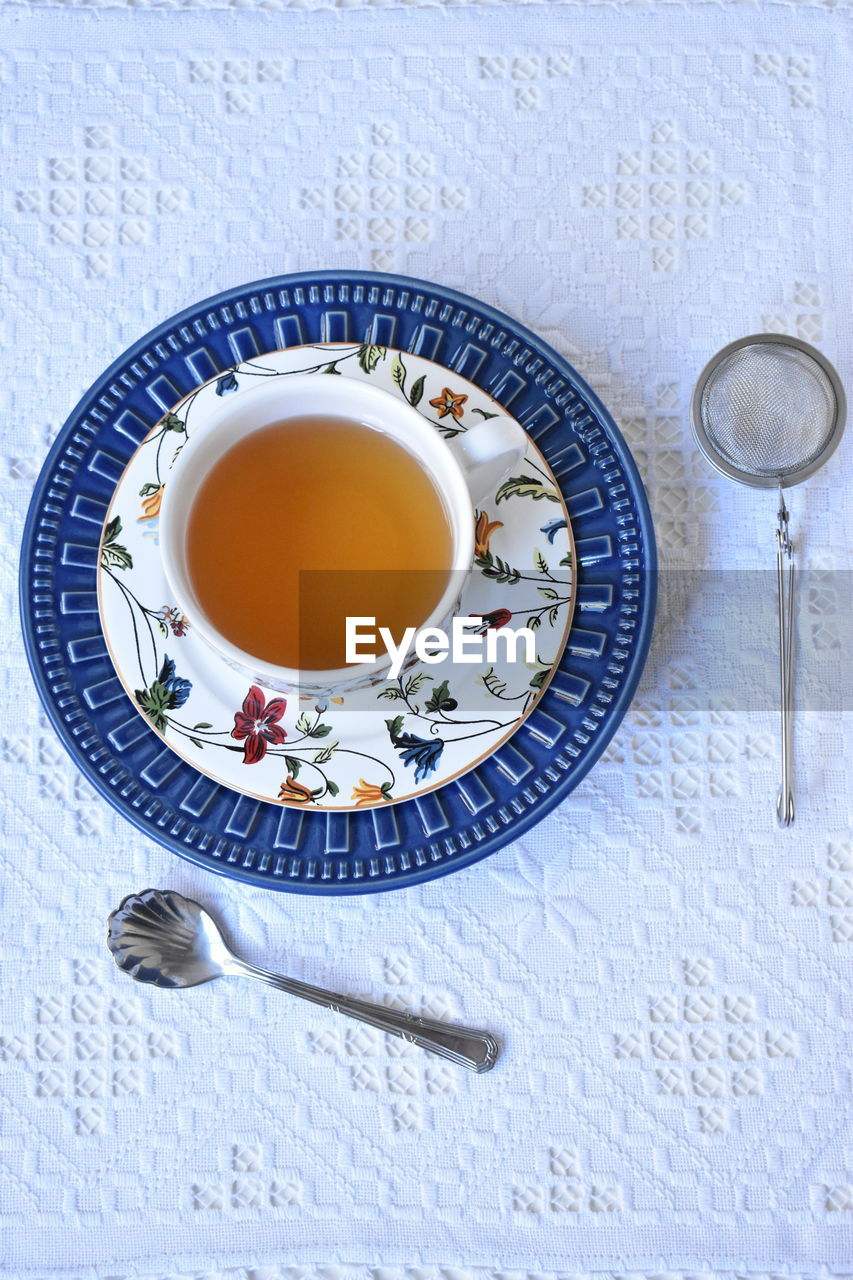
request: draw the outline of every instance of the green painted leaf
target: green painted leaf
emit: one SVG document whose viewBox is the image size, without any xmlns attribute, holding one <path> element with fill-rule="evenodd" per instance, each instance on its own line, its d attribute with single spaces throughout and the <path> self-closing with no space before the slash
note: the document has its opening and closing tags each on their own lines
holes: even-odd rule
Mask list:
<svg viewBox="0 0 853 1280">
<path fill-rule="evenodd" d="M 546 600 L 553 600 L 557 599 L 559 594 L 554 588 L 540 586 L 536 588 L 539 595 Z"/>
<path fill-rule="evenodd" d="M 334 363 L 329 363 L 322 371 L 323 373 L 328 374 L 342 376 Z"/>
<path fill-rule="evenodd" d="M 528 617 L 526 625 L 529 630 L 536 631 L 541 625 L 541 615 L 535 614 Z"/>
<path fill-rule="evenodd" d="M 210 722 L 199 722 L 192 727 L 195 730 L 209 729 L 213 727 Z"/>
<path fill-rule="evenodd" d="M 302 712 L 299 716 L 296 723 L 296 730 L 301 733 L 305 734 L 309 734 L 311 729 L 311 719 L 307 712 Z"/>
<path fill-rule="evenodd" d="M 317 724 L 310 732 L 310 737 L 315 738 L 323 738 L 329 735 L 332 730 L 332 726 L 325 724 Z"/>
<path fill-rule="evenodd" d="M 379 695 L 380 698 L 391 701 L 403 699 L 405 695 L 401 689 L 395 685 L 390 685 L 382 691 Z"/>
<path fill-rule="evenodd" d="M 571 567 L 573 562 L 572 557 L 571 551 L 569 551 L 563 559 L 559 563 L 561 567 Z"/>
<path fill-rule="evenodd" d="M 297 758 L 288 755 L 284 755 L 285 765 L 288 775 L 296 780 L 302 765 L 302 761 Z"/>
<path fill-rule="evenodd" d="M 509 585 L 516 585 L 521 577 L 520 571 L 511 566 L 505 561 L 489 552 L 483 556 L 477 557 L 475 562 L 485 577 L 496 580 L 497 582 Z"/>
<path fill-rule="evenodd" d="M 497 412 L 486 412 L 478 408 L 473 408 L 471 412 L 476 415 L 479 415 L 484 421 L 499 416 Z"/>
<path fill-rule="evenodd" d="M 490 667 L 488 671 L 479 677 L 482 682 L 490 693 L 494 696 L 499 697 L 504 693 L 507 687 L 506 683 L 500 680 L 494 672 L 494 668 Z"/>
<path fill-rule="evenodd" d="M 395 353 L 390 370 L 392 381 L 398 386 L 402 388 L 405 381 L 406 373 L 405 367 L 400 358 L 399 354 Z"/>
<path fill-rule="evenodd" d="M 393 743 L 399 735 L 403 727 L 404 719 L 403 715 L 399 715 L 390 720 L 385 721 L 390 737 Z"/>
<path fill-rule="evenodd" d="M 338 795 L 339 791 L 339 786 L 334 782 L 328 779 L 326 784 L 328 793 L 334 797 Z"/>
<path fill-rule="evenodd" d="M 104 533 L 104 545 L 107 545 L 115 541 L 121 531 L 122 526 L 120 517 L 116 516 L 106 525 Z"/>
<path fill-rule="evenodd" d="M 380 360 L 385 358 L 386 352 L 386 347 L 375 344 L 367 343 L 360 348 L 357 356 L 358 362 L 363 371 L 369 374 L 373 372 L 377 366 Z"/>
<path fill-rule="evenodd" d="M 387 781 L 382 784 L 380 788 L 382 792 L 386 797 L 390 798 L 393 785 L 391 781 Z"/>
<path fill-rule="evenodd" d="M 510 478 L 503 483 L 497 492 L 495 500 L 496 504 L 512 496 L 523 497 L 529 497 L 536 501 L 544 499 L 559 503 L 559 496 L 552 488 L 536 477 L 521 475 Z"/>
<path fill-rule="evenodd" d="M 144 497 L 148 496 L 156 492 L 161 486 L 155 482 L 149 482 L 144 484 L 139 491 L 139 496 Z"/>
<path fill-rule="evenodd" d="M 185 432 L 185 424 L 175 413 L 168 413 L 163 420 L 163 430 L 181 433 Z"/>
<path fill-rule="evenodd" d="M 421 375 L 412 386 L 409 395 L 409 401 L 413 407 L 417 407 L 423 395 L 425 380 L 425 375 Z"/>
<path fill-rule="evenodd" d="M 149 706 L 159 709 L 167 709 L 170 704 L 170 693 L 158 679 L 152 682 L 145 694 Z"/>
<path fill-rule="evenodd" d="M 548 613 L 548 619 L 549 625 L 554 626 L 558 619 L 561 606 L 556 604 Z"/>
<path fill-rule="evenodd" d="M 314 756 L 313 763 L 320 764 L 328 762 L 331 758 L 338 746 L 338 741 L 327 745 L 320 749 Z"/>
<path fill-rule="evenodd" d="M 131 554 L 120 544 L 112 543 L 103 545 L 101 556 L 101 565 L 105 568 L 130 569 L 134 566 Z"/>
<path fill-rule="evenodd" d="M 409 678 L 406 684 L 405 693 L 408 698 L 418 693 L 424 683 L 430 681 L 434 678 L 426 672 L 419 672 Z"/>
<path fill-rule="evenodd" d="M 190 736 L 189 740 L 190 740 L 193 745 L 200 749 L 203 749 L 203 744 L 197 737 Z"/>
<path fill-rule="evenodd" d="M 435 687 L 425 705 L 425 712 L 437 712 L 457 709 L 457 701 L 450 696 L 449 683 L 446 679 Z"/>
<path fill-rule="evenodd" d="M 149 718 L 154 726 L 162 732 L 167 728 L 167 722 L 165 713 L 170 707 L 170 694 L 158 680 L 154 680 L 147 690 L 135 690 L 135 697 L 144 714 Z"/>
<path fill-rule="evenodd" d="M 541 551 L 537 549 L 534 552 L 534 562 L 535 566 L 540 573 L 547 574 L 549 571 L 547 562 Z"/>
</svg>

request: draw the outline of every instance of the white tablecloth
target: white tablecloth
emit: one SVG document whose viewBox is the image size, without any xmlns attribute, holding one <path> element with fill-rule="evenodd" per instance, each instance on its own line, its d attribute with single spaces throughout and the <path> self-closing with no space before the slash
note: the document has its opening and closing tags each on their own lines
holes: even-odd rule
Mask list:
<svg viewBox="0 0 853 1280">
<path fill-rule="evenodd" d="M 686 411 L 696 374 L 713 350 L 745 332 L 785 329 L 823 347 L 850 385 L 850 6 L 843 4 L 348 6 L 284 14 L 275 5 L 210 12 L 31 4 L 0 9 L 0 104 L 4 166 L 0 324 L 2 343 L 2 934 L 0 941 L 0 1268 L 4 1277 L 199 1277 L 238 1280 L 471 1277 L 549 1272 L 842 1272 L 853 1264 L 853 1124 L 851 1118 L 853 859 L 850 816 L 851 700 L 843 685 L 842 570 L 849 550 L 850 446 L 790 501 L 804 554 L 816 575 L 800 602 L 801 667 L 813 690 L 798 719 L 798 825 L 779 833 L 771 813 L 777 777 L 771 559 L 774 500 L 717 479 L 692 447 Z M 724 569 L 720 578 L 668 576 L 656 645 L 633 708 L 602 762 L 565 804 L 526 837 L 476 868 L 407 893 L 335 901 L 276 895 L 215 879 L 146 843 L 83 783 L 40 713 L 17 634 L 16 552 L 31 487 L 50 440 L 84 388 L 130 341 L 187 303 L 242 281 L 315 266 L 363 266 L 440 280 L 506 309 L 566 353 L 614 411 L 646 477 L 666 570 Z M 505 1043 L 498 1069 L 481 1079 L 277 994 L 234 981 L 179 994 L 137 987 L 115 970 L 103 944 L 105 917 L 126 893 L 153 884 L 181 889 L 217 908 L 250 958 L 309 980 L 491 1028 Z M 748 567 L 767 611 L 761 626 L 742 634 L 733 606 Z M 728 670 L 742 642 L 767 661 L 732 693 Z"/>
</svg>

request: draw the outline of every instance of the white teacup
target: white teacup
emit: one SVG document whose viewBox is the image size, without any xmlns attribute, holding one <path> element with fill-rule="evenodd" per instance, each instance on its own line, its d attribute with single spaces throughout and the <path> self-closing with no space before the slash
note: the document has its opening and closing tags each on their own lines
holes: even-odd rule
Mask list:
<svg viewBox="0 0 853 1280">
<path fill-rule="evenodd" d="M 472 567 L 474 555 L 474 510 L 518 464 L 525 452 L 526 436 L 517 422 L 500 416 L 480 423 L 448 441 L 413 407 L 384 390 L 348 377 L 314 374 L 291 377 L 266 376 L 246 391 L 218 403 L 205 419 L 194 412 L 192 435 L 175 461 L 165 488 L 160 514 L 160 545 L 164 571 L 172 592 L 196 631 L 224 660 L 251 680 L 271 689 L 321 696 L 353 690 L 381 679 L 392 661 L 386 652 L 372 662 L 331 670 L 294 669 L 268 663 L 233 644 L 211 622 L 200 605 L 187 568 L 186 540 L 189 515 L 200 487 L 213 466 L 240 438 L 277 422 L 320 415 L 346 419 L 364 428 L 379 431 L 403 446 L 428 474 L 444 505 L 451 531 L 452 553 L 447 586 L 431 615 L 420 622 L 420 627 L 445 629 L 458 605 L 465 577 Z"/>
</svg>

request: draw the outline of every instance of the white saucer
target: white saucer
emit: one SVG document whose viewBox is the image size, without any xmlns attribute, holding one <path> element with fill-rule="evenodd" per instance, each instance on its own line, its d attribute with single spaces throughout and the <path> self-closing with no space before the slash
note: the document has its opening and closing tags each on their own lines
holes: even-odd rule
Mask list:
<svg viewBox="0 0 853 1280">
<path fill-rule="evenodd" d="M 510 416 L 480 388 L 437 363 L 372 344 L 321 344 L 267 353 L 203 384 L 167 413 L 135 451 L 113 495 L 101 545 L 98 594 L 102 627 L 117 674 L 139 710 L 170 747 L 197 770 L 240 793 L 289 806 L 341 811 L 392 803 L 430 792 L 475 767 L 518 729 L 543 692 L 566 644 L 574 606 L 573 546 L 568 514 L 549 466 L 529 437 L 524 462 L 477 514 L 477 556 L 459 614 L 483 616 L 485 625 L 531 626 L 536 632 L 537 660 L 532 668 L 520 663 L 415 667 L 397 681 L 332 700 L 299 699 L 252 688 L 201 640 L 170 598 L 158 550 L 157 529 L 160 500 L 174 457 L 193 427 L 193 416 L 212 396 L 239 395 L 259 377 L 290 376 L 325 370 L 370 381 L 408 400 L 447 438 L 493 416 Z"/>
</svg>

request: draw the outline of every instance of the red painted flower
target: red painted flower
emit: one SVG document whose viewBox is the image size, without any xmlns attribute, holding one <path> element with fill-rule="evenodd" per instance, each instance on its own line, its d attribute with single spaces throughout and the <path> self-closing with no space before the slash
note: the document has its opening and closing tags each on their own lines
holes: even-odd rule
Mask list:
<svg viewBox="0 0 853 1280">
<path fill-rule="evenodd" d="M 499 629 L 504 627 L 511 621 L 513 614 L 509 611 L 502 608 L 493 611 L 485 615 L 481 615 L 481 626 L 477 628 L 477 634 L 483 634 L 490 629 Z"/>
<path fill-rule="evenodd" d="M 245 740 L 243 764 L 259 763 L 265 756 L 268 743 L 279 745 L 286 739 L 286 731 L 279 723 L 286 709 L 286 699 L 276 698 L 265 704 L 264 694 L 258 686 L 253 685 L 244 699 L 242 710 L 235 713 L 235 724 L 231 734 L 234 739 Z"/>
</svg>

